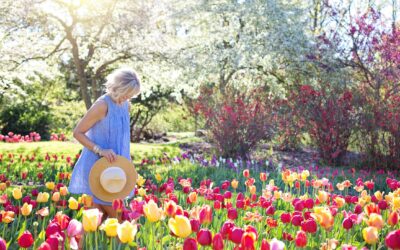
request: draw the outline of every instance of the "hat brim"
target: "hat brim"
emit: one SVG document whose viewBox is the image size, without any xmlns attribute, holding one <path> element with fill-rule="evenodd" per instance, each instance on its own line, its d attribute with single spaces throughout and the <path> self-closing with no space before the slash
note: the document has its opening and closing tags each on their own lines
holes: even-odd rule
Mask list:
<svg viewBox="0 0 400 250">
<path fill-rule="evenodd" d="M 131 193 L 135 186 L 138 176 L 135 168 L 132 162 L 122 156 L 117 156 L 117 160 L 111 163 L 104 157 L 100 158 L 92 167 L 89 174 L 89 182 L 90 188 L 94 196 L 99 199 L 106 202 L 111 202 L 116 199 L 123 199 L 127 197 Z M 127 178 L 127 182 L 121 191 L 117 193 L 110 193 L 105 190 L 102 186 L 100 182 L 100 177 L 102 172 L 107 168 L 113 166 L 117 166 L 121 168 L 125 173 Z"/>
</svg>

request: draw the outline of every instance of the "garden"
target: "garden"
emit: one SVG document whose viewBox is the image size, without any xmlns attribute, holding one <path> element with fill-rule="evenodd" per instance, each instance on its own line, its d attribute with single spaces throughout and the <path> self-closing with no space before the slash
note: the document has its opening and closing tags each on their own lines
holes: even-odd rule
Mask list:
<svg viewBox="0 0 400 250">
<path fill-rule="evenodd" d="M 129 0 L 43 0 L 5 0 L 0 3 L 0 186 L 0 250 L 27 249 L 53 250 L 68 249 L 162 250 L 167 249 L 259 250 L 321 249 L 359 250 L 400 249 L 400 22 L 398 16 L 399 1 L 263 1 L 241 0 L 235 1 Z M 92 195 L 71 193 L 69 187 L 73 171 L 84 149 L 73 131 L 83 116 L 104 94 L 108 74 L 123 66 L 136 70 L 141 82 L 141 93 L 129 101 L 130 156 L 138 174 L 133 197 L 112 200 L 112 207 L 118 218 L 109 217 L 96 207 Z"/>
</svg>

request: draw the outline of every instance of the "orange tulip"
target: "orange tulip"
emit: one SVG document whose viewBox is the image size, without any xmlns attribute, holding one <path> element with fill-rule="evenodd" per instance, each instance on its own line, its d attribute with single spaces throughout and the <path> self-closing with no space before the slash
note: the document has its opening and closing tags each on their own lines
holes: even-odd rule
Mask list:
<svg viewBox="0 0 400 250">
<path fill-rule="evenodd" d="M 334 200 L 339 208 L 343 207 L 345 204 L 345 199 L 344 199 L 340 197 L 335 197 L 335 198 Z"/>
<path fill-rule="evenodd" d="M 331 229 L 334 223 L 334 219 L 329 209 L 330 208 L 318 206 L 320 207 L 314 207 L 314 213 L 311 214 L 312 217 L 324 228 L 328 230 Z"/>
<path fill-rule="evenodd" d="M 390 226 L 394 226 L 397 225 L 397 224 L 399 220 L 399 216 L 397 212 L 396 211 L 392 211 L 389 216 L 388 219 L 388 221 L 387 221 Z"/>
<path fill-rule="evenodd" d="M 238 187 L 238 181 L 235 179 L 234 178 L 231 182 L 231 185 L 233 189 L 237 189 Z"/>
<path fill-rule="evenodd" d="M 190 202 L 191 203 L 195 203 L 197 200 L 197 193 L 195 192 L 191 192 L 188 196 L 188 198 Z"/>
<path fill-rule="evenodd" d="M 384 222 L 381 215 L 375 213 L 371 213 L 369 217 L 367 223 L 368 227 L 369 226 L 375 227 L 380 230 L 384 225 Z"/>
</svg>

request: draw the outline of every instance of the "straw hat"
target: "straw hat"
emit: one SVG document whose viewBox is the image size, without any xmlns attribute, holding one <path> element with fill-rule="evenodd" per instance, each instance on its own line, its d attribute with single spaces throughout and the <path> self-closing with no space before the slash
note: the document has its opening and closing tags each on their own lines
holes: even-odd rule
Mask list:
<svg viewBox="0 0 400 250">
<path fill-rule="evenodd" d="M 137 178 L 137 173 L 133 163 L 124 157 L 118 155 L 116 161 L 111 163 L 104 157 L 95 162 L 91 169 L 89 176 L 89 182 L 90 188 L 94 196 L 99 199 L 106 202 L 111 202 L 115 199 L 123 199 L 127 197 L 131 192 L 135 186 Z"/>
</svg>

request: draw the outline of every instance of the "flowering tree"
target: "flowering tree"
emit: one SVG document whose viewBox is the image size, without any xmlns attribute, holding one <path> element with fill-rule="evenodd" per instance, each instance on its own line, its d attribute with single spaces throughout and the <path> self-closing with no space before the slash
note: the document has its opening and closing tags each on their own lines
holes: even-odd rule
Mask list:
<svg viewBox="0 0 400 250">
<path fill-rule="evenodd" d="M 168 27 L 165 21 L 168 11 L 161 1 L 141 1 L 134 4 L 129 1 L 74 1 L 52 0 L 39 1 L 25 0 L 22 1 L 2 1 L 1 29 L 5 34 L 0 52 L 5 55 L 3 62 L 8 71 L 17 71 L 21 72 L 28 68 L 30 73 L 36 71 L 40 72 L 52 68 L 52 74 L 59 74 L 57 67 L 62 64 L 69 74 L 71 82 L 76 83 L 86 107 L 89 108 L 94 100 L 100 96 L 102 91 L 101 86 L 106 74 L 119 65 L 124 64 L 135 64 L 135 68 L 141 73 L 149 74 L 145 70 L 141 71 L 152 60 L 156 61 L 165 56 L 164 52 L 169 49 L 165 42 L 166 34 L 174 34 L 175 30 Z M 154 83 L 153 78 L 150 76 L 145 78 L 150 86 Z M 152 89 L 148 87 L 144 91 Z"/>
</svg>

